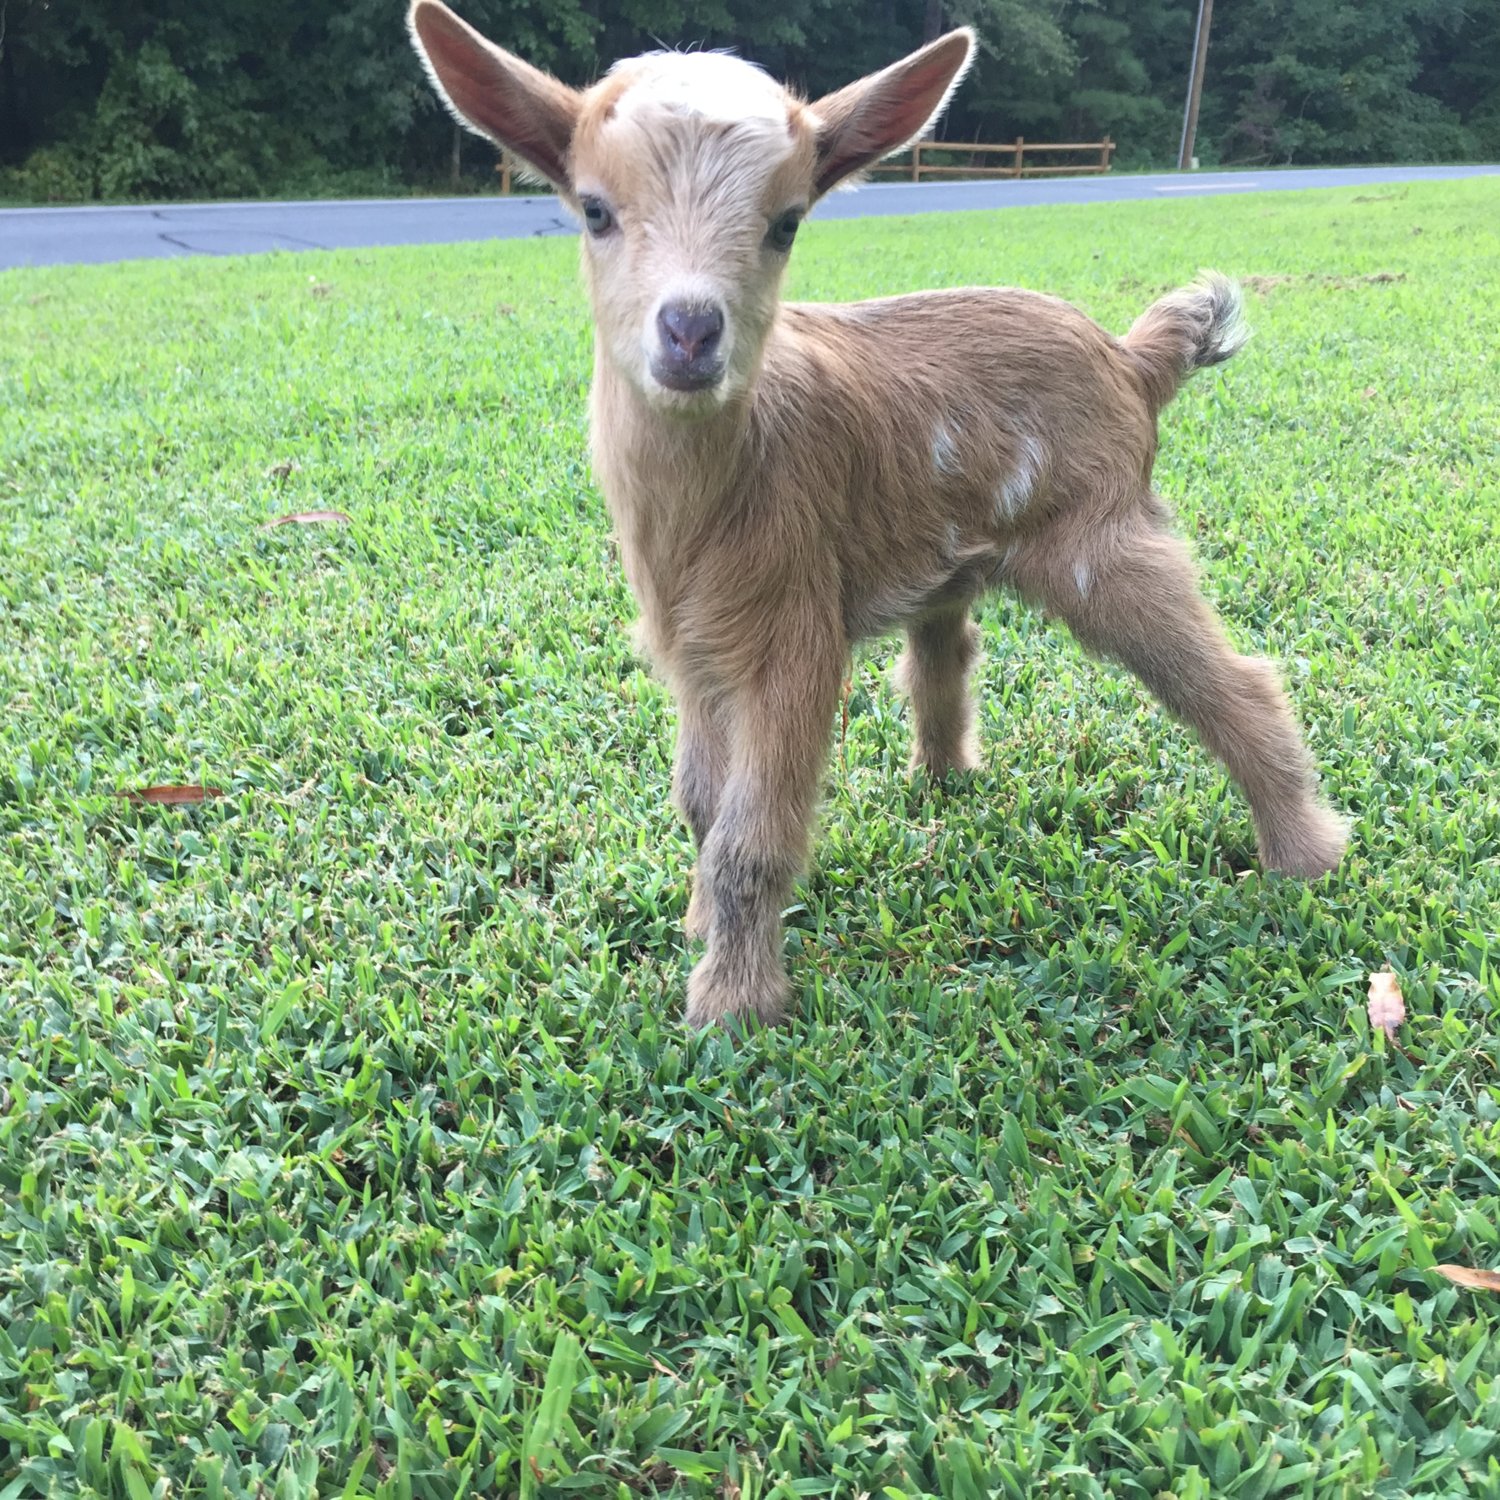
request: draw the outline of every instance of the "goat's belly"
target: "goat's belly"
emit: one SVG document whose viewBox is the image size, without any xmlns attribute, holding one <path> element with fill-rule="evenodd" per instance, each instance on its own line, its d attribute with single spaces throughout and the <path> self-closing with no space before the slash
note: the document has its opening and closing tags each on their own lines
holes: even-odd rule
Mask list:
<svg viewBox="0 0 1500 1500">
<path fill-rule="evenodd" d="M 997 547 L 951 567 L 944 573 L 906 580 L 890 580 L 862 599 L 846 600 L 844 611 L 845 628 L 852 642 L 877 637 L 930 615 L 965 606 L 982 594 L 1003 584 L 1007 552 Z"/>
</svg>

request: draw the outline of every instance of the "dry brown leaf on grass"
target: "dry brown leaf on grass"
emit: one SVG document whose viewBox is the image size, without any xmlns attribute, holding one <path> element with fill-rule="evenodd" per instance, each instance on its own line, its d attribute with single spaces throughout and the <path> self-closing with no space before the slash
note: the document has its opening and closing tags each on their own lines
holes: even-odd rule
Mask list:
<svg viewBox="0 0 1500 1500">
<path fill-rule="evenodd" d="M 1470 1289 L 1500 1292 L 1500 1271 L 1468 1267 L 1452 1264 L 1439 1264 L 1433 1268 L 1452 1283 Z"/>
<path fill-rule="evenodd" d="M 1379 971 L 1370 976 L 1368 990 L 1368 1013 L 1371 1025 L 1384 1030 L 1388 1038 L 1394 1042 L 1406 1016 L 1404 999 L 1395 975 L 1389 971 Z"/>
<path fill-rule="evenodd" d="M 287 479 L 292 473 L 300 471 L 300 466 L 295 460 L 287 459 L 274 464 L 265 470 L 265 477 L 280 481 Z"/>
<path fill-rule="evenodd" d="M 223 796 L 223 790 L 215 786 L 196 784 L 162 784 L 139 789 L 126 789 L 115 792 L 116 796 L 133 802 L 168 806 L 198 804 L 212 797 Z"/>
<path fill-rule="evenodd" d="M 342 511 L 334 510 L 313 511 L 289 513 L 263 524 L 260 529 L 267 530 L 290 524 L 302 525 L 328 523 L 345 525 L 352 524 L 351 517 Z"/>
</svg>

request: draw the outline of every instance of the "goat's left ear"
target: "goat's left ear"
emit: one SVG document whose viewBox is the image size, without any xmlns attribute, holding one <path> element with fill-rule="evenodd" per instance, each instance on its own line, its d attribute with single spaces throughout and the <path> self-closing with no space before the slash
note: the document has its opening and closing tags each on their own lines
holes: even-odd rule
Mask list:
<svg viewBox="0 0 1500 1500">
<path fill-rule="evenodd" d="M 904 148 L 922 136 L 940 114 L 972 61 L 976 34 L 970 29 L 959 27 L 902 60 L 817 101 L 810 108 L 820 123 L 815 188 L 820 196 L 847 177 Z"/>
</svg>

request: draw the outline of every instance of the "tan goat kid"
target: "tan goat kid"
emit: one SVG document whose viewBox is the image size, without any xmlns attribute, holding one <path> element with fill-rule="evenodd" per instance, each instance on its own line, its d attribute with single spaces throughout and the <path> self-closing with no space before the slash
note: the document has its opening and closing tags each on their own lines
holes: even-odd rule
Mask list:
<svg viewBox="0 0 1500 1500">
<path fill-rule="evenodd" d="M 885 70 L 809 105 L 748 63 L 720 54 L 653 54 L 626 61 L 580 93 L 487 41 L 435 0 L 415 0 L 409 20 L 418 49 L 459 119 L 528 162 L 582 219 L 585 272 L 597 327 L 592 413 L 593 451 L 652 658 L 674 691 L 681 717 L 673 790 L 700 852 L 687 926 L 708 944 L 688 983 L 688 1022 L 781 1017 L 787 1000 L 780 914 L 805 858 L 841 682 L 855 641 L 903 626 L 909 640 L 898 672 L 914 711 L 914 767 L 936 776 L 976 761 L 969 677 L 978 649 L 969 606 L 984 591 L 1003 586 L 1065 621 L 1086 649 L 1124 664 L 1222 760 L 1249 800 L 1265 865 L 1309 877 L 1335 867 L 1346 843 L 1343 825 L 1319 802 L 1308 757 L 1273 669 L 1231 650 L 1150 483 L 1159 411 L 1193 370 L 1228 358 L 1242 343 L 1237 290 L 1215 277 L 1161 299 L 1119 340 L 1061 301 L 1007 288 L 933 292 L 843 306 L 782 304 L 778 290 L 799 220 L 833 186 L 923 134 L 969 65 L 973 36 L 957 30 Z"/>
</svg>

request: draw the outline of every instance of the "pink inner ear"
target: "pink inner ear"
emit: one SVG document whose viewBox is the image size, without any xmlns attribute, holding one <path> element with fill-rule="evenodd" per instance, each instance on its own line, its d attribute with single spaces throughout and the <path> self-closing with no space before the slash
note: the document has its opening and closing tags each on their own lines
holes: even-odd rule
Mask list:
<svg viewBox="0 0 1500 1500">
<path fill-rule="evenodd" d="M 474 128 L 521 157 L 556 184 L 567 184 L 566 160 L 577 112 L 577 96 L 561 82 L 496 48 L 440 4 L 425 3 L 413 8 L 413 28 L 436 78 L 457 113 Z"/>
<path fill-rule="evenodd" d="M 481 39 L 442 6 L 420 5 L 413 11 L 413 26 L 431 67 L 451 103 L 470 124 L 497 135 L 506 121 L 501 107 L 504 78 L 494 54 L 483 46 Z"/>
<path fill-rule="evenodd" d="M 940 107 L 947 92 L 969 59 L 971 43 L 967 32 L 957 32 L 901 63 L 820 101 L 814 108 L 827 122 L 817 186 L 820 192 L 917 138 Z"/>
<path fill-rule="evenodd" d="M 906 144 L 922 131 L 939 107 L 956 73 L 968 56 L 968 47 L 962 44 L 953 47 L 939 48 L 890 83 L 890 93 L 874 107 L 883 115 L 881 135 L 887 150 Z"/>
</svg>

